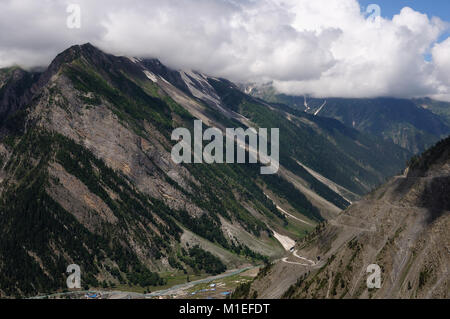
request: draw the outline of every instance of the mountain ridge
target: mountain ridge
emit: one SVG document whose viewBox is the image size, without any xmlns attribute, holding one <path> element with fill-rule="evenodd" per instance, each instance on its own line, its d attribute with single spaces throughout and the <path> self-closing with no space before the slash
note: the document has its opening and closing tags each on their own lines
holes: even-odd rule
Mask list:
<svg viewBox="0 0 450 319">
<path fill-rule="evenodd" d="M 365 298 L 448 298 L 449 234 L 450 210 L 448 190 L 450 179 L 450 138 L 446 138 L 410 162 L 409 168 L 404 175 L 395 177 L 331 220 L 318 226 L 312 234 L 297 244 L 295 254 L 312 259 L 320 255 L 313 266 L 296 266 L 279 262 L 266 271 L 264 276 L 255 280 L 248 292 L 255 290 L 261 298 Z M 367 267 L 373 263 L 381 267 L 381 287 L 378 289 L 366 287 Z M 280 272 L 287 272 L 296 274 L 280 281 Z M 295 256 L 288 259 L 295 261 Z"/>
<path fill-rule="evenodd" d="M 71 263 L 80 263 L 86 287 L 134 285 L 143 289 L 167 283 L 170 277 L 160 277 L 167 272 L 180 275 L 223 270 L 222 263 L 229 268 L 276 258 L 283 254 L 283 247 L 273 236 L 274 232 L 300 239 L 310 232 L 314 225 L 336 214 L 350 203 L 294 161 L 298 160 L 340 185 L 339 177 L 360 195 L 403 166 L 409 153 L 393 145 L 340 127 L 331 128 L 315 119 L 286 113 L 246 95 L 235 105 L 226 104 L 226 95 L 240 95 L 238 87 L 224 88 L 229 82 L 189 71 L 183 72 L 171 70 L 155 60 L 140 60 L 106 54 L 89 44 L 73 46 L 59 54 L 44 72 L 31 74 L 16 70 L 19 79 L 30 79 L 24 87 L 7 76 L 1 78 L 0 101 L 8 100 L 2 114 L 7 121 L 0 125 L 0 215 L 2 234 L 0 240 L 0 295 L 5 296 L 24 296 L 65 289 L 65 267 Z M 285 146 L 281 151 L 284 166 L 278 175 L 261 176 L 257 165 L 187 164 L 177 165 L 170 160 L 171 132 L 176 126 L 191 129 L 195 118 L 204 120 L 205 126 L 230 127 L 269 127 L 280 125 Z M 320 145 L 326 145 L 339 160 L 328 169 L 319 160 L 322 156 Z M 377 154 L 370 147 L 385 151 L 381 173 L 371 157 Z M 340 161 L 351 169 L 351 178 L 341 172 L 333 173 Z M 211 264 L 196 268 L 195 257 L 206 255 Z M 208 241 L 199 248 L 206 252 L 201 254 L 192 246 Z M 358 160 L 349 154 L 354 151 L 363 157 Z M 319 143 L 315 148 L 312 141 Z"/>
<path fill-rule="evenodd" d="M 450 133 L 447 116 L 449 107 L 447 103 L 434 102 L 429 99 L 402 99 L 389 97 L 367 98 L 340 98 L 336 97 L 318 98 L 312 98 L 305 96 L 294 96 L 278 93 L 270 84 L 260 86 L 250 85 L 240 85 L 241 89 L 256 97 L 264 99 L 270 102 L 287 105 L 293 109 L 320 116 L 337 119 L 348 127 L 352 127 L 364 132 L 389 140 L 402 147 L 416 154 L 420 153 L 441 139 L 447 137 Z"/>
</svg>

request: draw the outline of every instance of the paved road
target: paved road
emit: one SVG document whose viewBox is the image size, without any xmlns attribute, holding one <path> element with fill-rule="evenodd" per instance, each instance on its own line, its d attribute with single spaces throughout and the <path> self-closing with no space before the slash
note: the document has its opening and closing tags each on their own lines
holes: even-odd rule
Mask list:
<svg viewBox="0 0 450 319">
<path fill-rule="evenodd" d="M 261 267 L 260 265 L 258 266 L 252 266 L 239 269 L 227 273 L 214 276 L 208 277 L 207 278 L 194 281 L 187 283 L 177 285 L 164 290 L 157 291 L 144 295 L 149 297 L 156 296 L 161 296 L 170 294 L 178 290 L 183 290 L 191 287 L 195 285 L 204 283 L 208 283 L 215 280 L 224 278 L 236 275 L 245 271 Z"/>
<path fill-rule="evenodd" d="M 293 253 L 293 256 L 307 262 L 308 263 L 303 263 L 290 261 L 286 260 L 290 257 L 286 257 L 282 258 L 282 261 L 289 264 L 301 265 L 302 266 L 313 267 L 317 265 L 315 262 L 304 257 L 300 256 L 297 254 L 297 250 L 296 249 Z"/>
</svg>

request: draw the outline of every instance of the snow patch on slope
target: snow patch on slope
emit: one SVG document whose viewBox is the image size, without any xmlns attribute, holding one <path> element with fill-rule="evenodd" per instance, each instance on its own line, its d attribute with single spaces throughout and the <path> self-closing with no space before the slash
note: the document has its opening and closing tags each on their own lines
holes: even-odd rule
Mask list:
<svg viewBox="0 0 450 319">
<path fill-rule="evenodd" d="M 288 251 L 293 247 L 295 246 L 295 241 L 292 239 L 286 236 L 280 234 L 272 230 L 273 234 L 274 232 L 274 237 L 279 241 L 286 251 Z"/>
<path fill-rule="evenodd" d="M 327 102 L 325 101 L 320 107 L 314 114 L 314 116 L 317 116 L 319 113 L 323 108 L 325 106 Z"/>
<path fill-rule="evenodd" d="M 131 62 L 135 63 L 139 63 L 140 61 L 140 59 L 132 57 L 127 57 Z"/>
<path fill-rule="evenodd" d="M 157 78 L 156 75 L 153 74 L 153 73 L 146 70 L 143 71 L 144 73 L 147 77 L 148 78 L 152 81 L 156 83 L 157 82 Z"/>
<path fill-rule="evenodd" d="M 183 80 L 188 87 L 191 93 L 196 97 L 203 100 L 208 100 L 218 105 L 220 104 L 220 98 L 215 94 L 214 90 L 207 80 L 206 76 L 197 73 L 192 71 L 180 71 L 180 74 Z M 195 80 L 201 87 L 195 84 L 193 80 Z"/>
</svg>

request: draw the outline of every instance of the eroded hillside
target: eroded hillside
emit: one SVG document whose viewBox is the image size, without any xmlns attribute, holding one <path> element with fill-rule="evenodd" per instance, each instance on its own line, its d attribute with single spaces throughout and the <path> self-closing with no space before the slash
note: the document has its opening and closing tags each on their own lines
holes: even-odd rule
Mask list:
<svg viewBox="0 0 450 319">
<path fill-rule="evenodd" d="M 194 273 L 211 274 L 250 263 L 256 264 L 283 256 L 284 250 L 280 238 L 300 239 L 326 218 L 333 217 L 357 198 L 402 167 L 408 153 L 392 144 L 366 136 L 333 120 L 321 120 L 299 114 L 291 114 L 274 108 L 241 92 L 230 82 L 197 73 L 171 70 L 157 61 L 111 56 L 88 44 L 72 47 L 60 54 L 43 73 L 31 73 L 17 68 L 2 70 L 0 74 L 0 230 L 0 295 L 5 296 L 23 296 L 64 289 L 67 265 L 74 263 L 81 265 L 85 287 L 137 286 L 147 288 L 166 284 L 164 274 L 184 276 Z M 277 175 L 259 175 L 259 165 L 187 164 L 176 165 L 171 159 L 171 131 L 178 127 L 192 128 L 194 119 L 201 119 L 207 127 L 280 127 L 280 154 L 281 168 Z"/>
<path fill-rule="evenodd" d="M 295 255 L 310 259 L 314 262 L 303 266 L 291 264 L 281 261 L 275 264 L 267 273 L 252 284 L 252 289 L 256 291 L 260 297 L 307 298 L 449 298 L 450 232 L 450 197 L 448 191 L 450 184 L 450 138 L 442 141 L 419 157 L 413 159 L 405 175 L 396 177 L 344 211 L 336 218 L 320 225 L 309 235 L 296 245 L 294 254 L 284 261 L 300 261 Z M 367 288 L 366 280 L 369 275 L 366 271 L 369 264 L 378 264 L 381 268 L 381 289 Z M 281 272 L 287 268 L 296 274 L 281 279 Z"/>
</svg>

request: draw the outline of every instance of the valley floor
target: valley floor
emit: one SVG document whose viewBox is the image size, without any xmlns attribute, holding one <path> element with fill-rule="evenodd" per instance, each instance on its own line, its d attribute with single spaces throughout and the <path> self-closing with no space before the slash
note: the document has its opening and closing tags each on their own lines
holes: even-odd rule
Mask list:
<svg viewBox="0 0 450 319">
<path fill-rule="evenodd" d="M 219 275 L 206 277 L 206 278 L 172 286 L 169 288 L 152 292 L 147 294 L 130 291 L 110 290 L 102 290 L 74 291 L 37 296 L 30 299 L 121 299 L 176 299 L 180 298 L 187 299 L 223 299 L 235 289 L 241 283 L 247 282 L 257 276 L 260 266 L 250 266 L 248 265 L 242 268 L 231 270 Z"/>
</svg>

